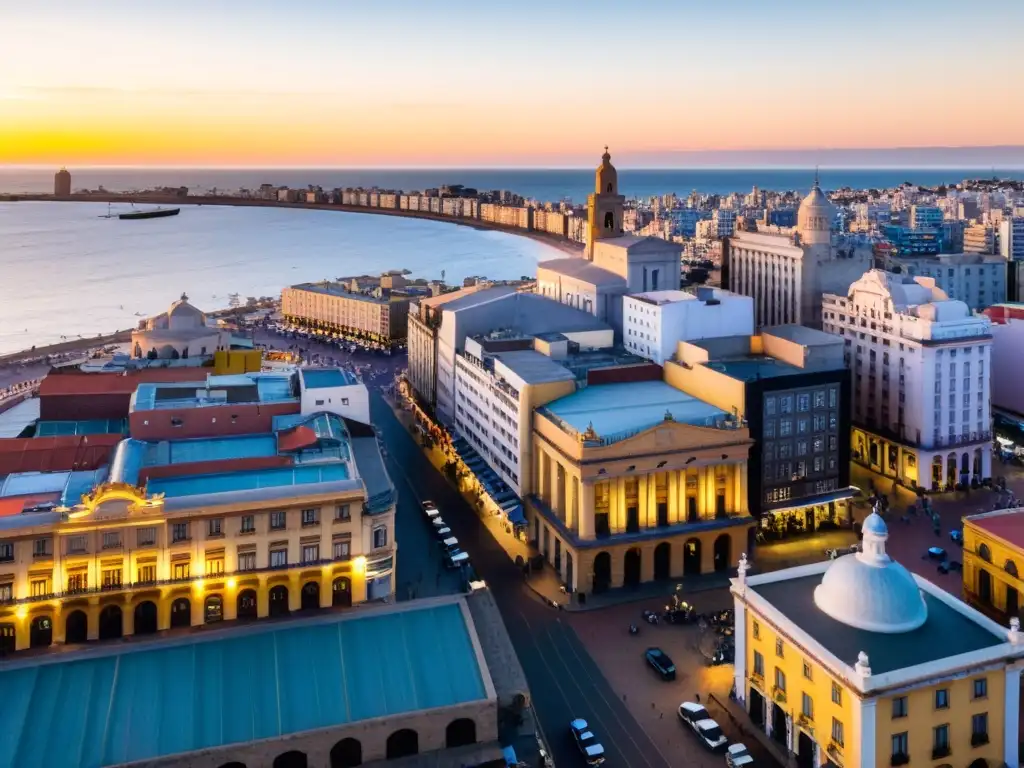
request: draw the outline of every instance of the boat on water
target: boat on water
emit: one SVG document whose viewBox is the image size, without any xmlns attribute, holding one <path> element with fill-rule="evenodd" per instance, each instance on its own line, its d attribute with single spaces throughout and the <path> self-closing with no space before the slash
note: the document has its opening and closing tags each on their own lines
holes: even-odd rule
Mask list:
<svg viewBox="0 0 1024 768">
<path fill-rule="evenodd" d="M 158 218 L 173 216 L 180 214 L 180 208 L 153 208 L 155 209 L 131 210 L 133 211 L 118 214 L 118 218 L 122 220 L 132 220 Z"/>
</svg>

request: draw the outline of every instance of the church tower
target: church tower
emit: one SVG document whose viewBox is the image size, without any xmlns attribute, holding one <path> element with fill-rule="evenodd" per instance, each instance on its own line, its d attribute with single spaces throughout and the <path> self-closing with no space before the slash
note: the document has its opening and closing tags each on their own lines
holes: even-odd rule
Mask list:
<svg viewBox="0 0 1024 768">
<path fill-rule="evenodd" d="M 618 193 L 617 171 L 610 162 L 610 155 L 606 146 L 601 165 L 596 169 L 595 180 L 595 192 L 588 196 L 588 236 L 586 252 L 588 260 L 593 260 L 594 241 L 618 237 L 623 235 L 623 219 L 624 197 Z"/>
</svg>

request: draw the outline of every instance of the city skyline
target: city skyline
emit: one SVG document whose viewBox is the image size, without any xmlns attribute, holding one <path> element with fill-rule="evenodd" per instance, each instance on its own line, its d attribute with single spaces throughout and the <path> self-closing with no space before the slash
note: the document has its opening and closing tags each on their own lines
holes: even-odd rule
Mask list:
<svg viewBox="0 0 1024 768">
<path fill-rule="evenodd" d="M 1024 85 L 1000 51 L 1013 49 L 1012 30 L 1024 22 L 1024 6 L 998 2 L 984 15 L 954 2 L 908 2 L 893 8 L 875 0 L 837 7 L 792 0 L 765 9 L 748 0 L 725 8 L 701 8 L 654 2 L 637 11 L 602 2 L 453 10 L 438 4 L 397 3 L 388 13 L 352 4 L 311 3 L 295 9 L 264 2 L 247 4 L 245 17 L 189 0 L 159 10 L 120 1 L 22 5 L 2 1 L 0 60 L 0 164 L 27 165 L 242 167 L 575 167 L 591 165 L 595 147 L 609 144 L 621 167 L 804 165 L 1024 166 L 1024 109 L 1010 97 Z M 987 19 L 985 43 L 964 48 L 962 31 Z M 968 106 L 985 103 L 985 121 Z"/>
</svg>

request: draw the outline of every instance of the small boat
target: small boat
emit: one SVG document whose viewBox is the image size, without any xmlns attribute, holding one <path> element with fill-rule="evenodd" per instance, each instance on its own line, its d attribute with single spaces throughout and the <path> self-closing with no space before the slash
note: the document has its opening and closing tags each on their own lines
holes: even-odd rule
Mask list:
<svg viewBox="0 0 1024 768">
<path fill-rule="evenodd" d="M 180 208 L 153 208 L 155 209 L 135 210 L 129 212 L 118 214 L 118 218 L 122 220 L 132 220 L 156 218 L 175 216 L 180 213 Z"/>
</svg>

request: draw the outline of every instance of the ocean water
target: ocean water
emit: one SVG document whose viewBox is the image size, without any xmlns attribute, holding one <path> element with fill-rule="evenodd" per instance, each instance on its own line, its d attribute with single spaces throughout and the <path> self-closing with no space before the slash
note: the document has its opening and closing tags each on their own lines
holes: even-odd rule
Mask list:
<svg viewBox="0 0 1024 768">
<path fill-rule="evenodd" d="M 566 198 L 582 204 L 593 189 L 593 171 L 584 169 L 407 170 L 225 169 L 177 169 L 71 168 L 73 190 L 104 188 L 117 193 L 163 186 L 186 186 L 195 193 L 215 189 L 233 191 L 243 187 L 253 189 L 263 183 L 302 188 L 312 184 L 326 189 L 363 186 L 413 191 L 457 183 L 480 190 L 508 190 L 528 198 L 554 202 Z M 715 169 L 645 170 L 620 168 L 620 191 L 628 197 L 643 198 L 673 192 L 684 197 L 694 190 L 709 194 L 747 193 L 755 185 L 764 190 L 808 190 L 813 182 L 814 169 Z M 998 169 L 932 169 L 926 168 L 836 169 L 822 168 L 819 174 L 823 188 L 890 188 L 907 181 L 924 186 L 955 183 L 969 178 L 992 177 L 1024 179 L 1024 171 L 1002 171 Z M 0 168 L 0 193 L 50 193 L 53 189 L 53 170 Z"/>
<path fill-rule="evenodd" d="M 537 261 L 558 256 L 562 252 L 526 237 L 425 220 L 315 210 L 185 205 L 178 217 L 137 221 L 99 218 L 108 211 L 106 204 L 23 202 L 0 204 L 0 354 L 61 341 L 63 337 L 91 336 L 136 326 L 141 317 L 160 313 L 184 291 L 195 305 L 207 311 L 227 307 L 231 292 L 243 297 L 276 295 L 288 284 L 401 268 L 411 270 L 413 277 L 442 278 L 452 284 L 474 274 L 506 280 L 534 274 Z"/>
</svg>

